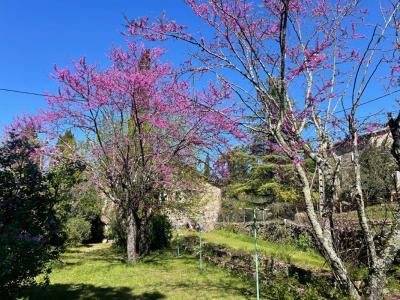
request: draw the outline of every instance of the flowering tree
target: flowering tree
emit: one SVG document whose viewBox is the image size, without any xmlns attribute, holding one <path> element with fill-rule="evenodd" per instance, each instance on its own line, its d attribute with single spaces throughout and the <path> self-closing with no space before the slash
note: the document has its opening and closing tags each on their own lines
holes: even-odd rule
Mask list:
<svg viewBox="0 0 400 300">
<path fill-rule="evenodd" d="M 252 122 L 241 124 L 265 139 L 290 159 L 300 180 L 307 213 L 320 251 L 329 263 L 340 286 L 355 298 L 361 298 L 362 293 L 350 278 L 349 272 L 334 245 L 334 205 L 338 197 L 338 176 L 342 160 L 337 154 L 335 140 L 349 137 L 349 143 L 354 159 L 355 186 L 354 201 L 358 209 L 359 221 L 370 257 L 369 276 L 366 290 L 370 299 L 382 298 L 382 290 L 388 270 L 400 248 L 400 223 L 395 224 L 384 248 L 378 254 L 374 242 L 374 236 L 368 224 L 361 190 L 358 136 L 366 127 L 363 121 L 357 118 L 357 113 L 367 88 L 375 78 L 378 69 L 389 77 L 397 54 L 396 33 L 398 26 L 396 17 L 400 2 L 390 3 L 387 8 L 382 8 L 382 22 L 377 24 L 369 40 L 361 33 L 370 32 L 368 28 L 360 28 L 365 22 L 367 11 L 359 7 L 359 1 L 345 1 L 277 0 L 261 1 L 229 0 L 185 0 L 187 4 L 207 26 L 207 35 L 188 31 L 187 27 L 162 17 L 153 22 L 144 17 L 128 22 L 128 30 L 132 36 L 140 36 L 153 41 L 176 39 L 190 44 L 193 50 L 185 67 L 188 72 L 208 72 L 214 75 L 233 91 L 251 117 Z M 312 197 L 315 176 L 307 174 L 304 164 L 306 157 L 315 161 L 319 177 L 319 210 L 315 208 Z M 364 40 L 368 42 L 363 54 L 356 51 Z M 345 107 L 347 102 L 352 106 L 348 111 Z"/>
<path fill-rule="evenodd" d="M 239 133 L 225 112 L 217 110 L 223 100 L 230 97 L 228 88 L 211 84 L 206 91 L 193 91 L 187 82 L 178 79 L 175 71 L 167 64 L 159 62 L 163 51 L 159 49 L 146 49 L 136 43 L 127 42 L 127 49 L 113 49 L 110 55 L 111 65 L 101 70 L 95 65 L 89 65 L 84 58 L 74 64 L 73 70 L 56 68 L 54 78 L 60 83 L 59 94 L 48 98 L 49 109 L 41 114 L 36 120 L 45 125 L 47 132 L 72 128 L 77 132 L 77 136 L 85 136 L 89 149 L 81 155 L 101 191 L 114 202 L 127 229 L 127 253 L 129 262 L 135 262 L 139 254 L 145 254 L 148 248 L 146 232 L 149 219 L 163 204 L 166 199 L 165 191 L 175 182 L 174 177 L 178 164 L 193 163 L 200 147 L 211 147 L 225 144 L 227 140 L 224 134 Z"/>
</svg>

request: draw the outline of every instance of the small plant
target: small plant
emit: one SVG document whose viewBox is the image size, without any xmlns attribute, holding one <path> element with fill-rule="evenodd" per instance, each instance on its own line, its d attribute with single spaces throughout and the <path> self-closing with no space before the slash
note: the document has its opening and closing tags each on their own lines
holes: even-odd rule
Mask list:
<svg viewBox="0 0 400 300">
<path fill-rule="evenodd" d="M 295 245 L 300 249 L 304 251 L 306 251 L 312 248 L 312 243 L 310 238 L 308 234 L 304 233 L 301 233 L 295 241 Z"/>
</svg>

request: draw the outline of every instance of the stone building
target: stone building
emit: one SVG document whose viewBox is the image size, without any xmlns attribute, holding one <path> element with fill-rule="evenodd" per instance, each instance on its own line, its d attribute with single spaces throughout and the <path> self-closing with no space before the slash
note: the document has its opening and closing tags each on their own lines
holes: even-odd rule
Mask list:
<svg viewBox="0 0 400 300">
<path fill-rule="evenodd" d="M 169 211 L 168 215 L 173 226 L 177 226 L 183 228 L 194 229 L 204 231 L 210 231 L 214 229 L 218 219 L 221 208 L 222 198 L 222 193 L 221 188 L 203 180 L 199 182 L 199 187 L 195 194 L 192 193 L 190 197 L 193 197 L 195 202 L 193 206 L 188 209 L 184 209 L 180 211 Z"/>
<path fill-rule="evenodd" d="M 335 144 L 334 146 L 336 154 L 341 158 L 340 177 L 340 183 L 341 187 L 345 187 L 351 185 L 353 181 L 354 167 L 352 163 L 353 159 L 350 142 L 345 141 Z M 359 136 L 358 144 L 360 153 L 369 147 L 369 146 L 384 147 L 390 148 L 393 142 L 392 136 L 388 127 L 372 132 Z M 394 176 L 396 184 L 399 188 L 400 180 L 400 173 L 396 172 L 393 176 Z M 392 192 L 391 201 L 393 201 L 396 192 Z M 348 204 L 347 202 L 343 202 L 344 205 Z"/>
<path fill-rule="evenodd" d="M 171 222 L 172 226 L 177 226 L 181 228 L 186 228 L 204 231 L 210 231 L 214 229 L 217 222 L 221 207 L 222 200 L 221 199 L 222 192 L 220 188 L 199 176 L 198 180 L 195 183 L 195 190 L 187 194 L 183 193 L 179 193 L 179 197 L 173 194 L 167 198 L 167 202 L 165 210 Z M 101 221 L 104 225 L 106 232 L 111 223 L 111 219 L 114 213 L 114 203 L 105 197 L 102 212 Z"/>
</svg>

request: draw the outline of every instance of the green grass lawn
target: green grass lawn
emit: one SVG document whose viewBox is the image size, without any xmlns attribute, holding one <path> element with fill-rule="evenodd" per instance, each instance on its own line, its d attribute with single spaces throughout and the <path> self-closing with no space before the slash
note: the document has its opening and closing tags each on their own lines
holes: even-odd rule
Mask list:
<svg viewBox="0 0 400 300">
<path fill-rule="evenodd" d="M 309 270 L 327 270 L 329 269 L 324 260 L 319 254 L 312 250 L 306 251 L 301 250 L 290 244 L 278 243 L 273 243 L 258 238 L 258 244 L 259 254 L 275 258 L 284 262 L 288 262 Z M 204 241 L 225 246 L 234 249 L 252 253 L 254 252 L 254 241 L 251 236 L 244 234 L 234 233 L 222 230 L 217 230 L 201 234 Z M 194 234 L 198 235 L 198 233 L 186 232 L 187 235 Z"/>
<path fill-rule="evenodd" d="M 25 299 L 36 299 L 40 300 L 55 299 L 66 299 L 70 300 L 81 299 L 180 299 L 253 299 L 254 286 L 249 281 L 222 269 L 207 264 L 203 272 L 199 271 L 197 259 L 189 256 L 183 256 L 179 258 L 174 257 L 175 253 L 171 251 L 158 252 L 151 255 L 142 261 L 134 265 L 127 265 L 121 256 L 108 244 L 96 244 L 69 249 L 62 255 L 61 262 L 56 264 L 50 277 L 51 283 L 47 289 L 33 288 L 25 292 Z"/>
</svg>

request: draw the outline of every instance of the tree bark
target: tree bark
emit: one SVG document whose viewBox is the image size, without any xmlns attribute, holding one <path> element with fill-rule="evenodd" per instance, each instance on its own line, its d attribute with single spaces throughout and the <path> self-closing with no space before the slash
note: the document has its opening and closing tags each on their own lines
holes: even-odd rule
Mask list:
<svg viewBox="0 0 400 300">
<path fill-rule="evenodd" d="M 369 277 L 368 283 L 367 294 L 369 300 L 383 299 L 383 290 L 386 280 L 388 271 L 393 264 L 394 259 L 400 250 L 400 221 L 397 220 L 392 232 L 382 252 L 373 269 Z"/>
<path fill-rule="evenodd" d="M 133 212 L 129 212 L 131 213 L 127 219 L 127 262 L 130 263 L 136 263 L 138 255 L 137 254 L 137 226 L 136 221 L 133 215 Z"/>
<path fill-rule="evenodd" d="M 367 293 L 367 299 L 370 300 L 378 300 L 383 299 L 383 290 L 387 275 L 380 272 L 371 276 L 369 281 Z"/>
<path fill-rule="evenodd" d="M 374 241 L 374 237 L 372 232 L 369 226 L 367 216 L 366 217 L 364 198 L 362 189 L 361 168 L 359 159 L 358 138 L 357 132 L 354 130 L 352 130 L 352 146 L 353 162 L 355 177 L 355 187 L 358 217 L 359 221 L 366 244 L 367 242 L 369 261 L 373 269 L 377 261 L 377 255 Z"/>
<path fill-rule="evenodd" d="M 307 214 L 313 229 L 313 232 L 318 242 L 321 251 L 324 255 L 330 265 L 331 266 L 337 281 L 343 290 L 344 290 L 355 299 L 362 299 L 358 291 L 353 282 L 352 282 L 343 262 L 337 254 L 335 250 L 331 239 L 330 239 L 325 236 L 322 228 L 318 221 L 318 218 L 313 205 L 310 185 L 305 171 L 300 164 L 296 164 L 296 170 L 299 177 L 302 183 L 303 189 L 302 189 L 305 201 Z"/>
</svg>

